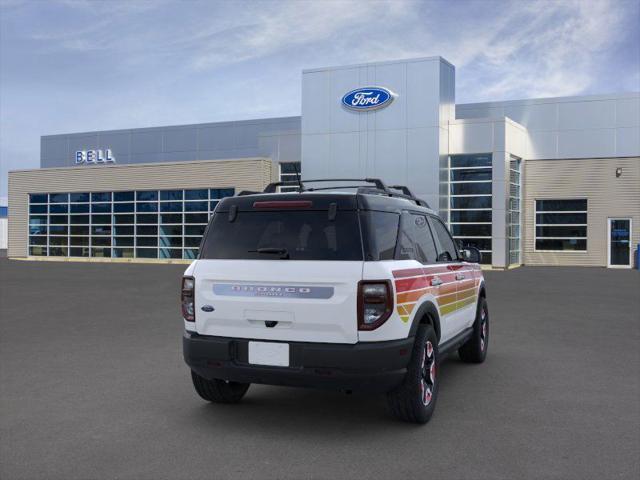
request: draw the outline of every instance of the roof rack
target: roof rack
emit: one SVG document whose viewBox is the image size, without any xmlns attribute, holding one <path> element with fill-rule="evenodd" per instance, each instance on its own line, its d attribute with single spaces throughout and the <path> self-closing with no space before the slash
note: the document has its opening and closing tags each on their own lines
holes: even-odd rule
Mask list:
<svg viewBox="0 0 640 480">
<path fill-rule="evenodd" d="M 387 186 L 382 180 L 375 178 L 366 178 L 362 179 L 352 178 L 339 178 L 337 179 L 311 179 L 283 182 L 277 182 L 271 183 L 264 189 L 263 193 L 276 193 L 279 186 L 284 186 L 297 188 L 298 193 L 325 190 L 331 190 L 349 188 L 355 188 L 359 194 L 376 194 L 405 199 L 413 201 L 418 205 L 428 208 L 430 208 L 427 202 L 415 196 L 408 187 L 399 185 Z M 336 185 L 328 187 L 315 187 L 307 188 L 304 183 L 318 183 L 321 182 L 358 182 L 372 184 L 372 186 L 354 185 Z M 392 191 L 392 190 L 398 190 L 402 193 Z"/>
</svg>

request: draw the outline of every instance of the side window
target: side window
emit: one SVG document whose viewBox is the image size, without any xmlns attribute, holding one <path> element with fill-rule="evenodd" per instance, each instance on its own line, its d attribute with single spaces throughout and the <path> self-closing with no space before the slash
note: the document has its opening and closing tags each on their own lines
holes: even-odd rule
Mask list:
<svg viewBox="0 0 640 480">
<path fill-rule="evenodd" d="M 439 246 L 438 251 L 438 261 L 443 262 L 448 262 L 457 260 L 458 256 L 454 241 L 441 220 L 430 216 L 429 222 L 434 234 L 437 238 Z"/>
<path fill-rule="evenodd" d="M 398 260 L 413 259 L 425 264 L 435 262 L 437 254 L 436 249 L 426 217 L 418 214 L 404 213 L 402 216 L 399 244 L 399 251 Z"/>
<path fill-rule="evenodd" d="M 363 227 L 363 238 L 365 250 L 365 259 L 369 261 L 389 260 L 393 260 L 396 248 L 400 215 L 396 213 L 376 211 L 361 211 L 360 217 Z"/>
</svg>

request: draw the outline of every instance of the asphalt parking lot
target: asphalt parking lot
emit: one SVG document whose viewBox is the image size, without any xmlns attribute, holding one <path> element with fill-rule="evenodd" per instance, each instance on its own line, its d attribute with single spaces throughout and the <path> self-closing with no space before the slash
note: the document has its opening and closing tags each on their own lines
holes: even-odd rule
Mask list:
<svg viewBox="0 0 640 480">
<path fill-rule="evenodd" d="M 0 479 L 51 479 L 352 478 L 448 478 L 452 479 L 577 478 L 640 478 L 640 273 L 590 268 L 522 268 L 507 272 L 486 272 L 492 328 L 489 356 L 484 365 L 469 366 L 452 357 L 441 366 L 441 388 L 436 412 L 430 424 L 420 427 L 394 421 L 386 412 L 383 397 L 253 385 L 243 403 L 236 406 L 210 405 L 197 398 L 181 356 L 181 325 L 177 289 L 184 266 L 25 262 L 0 259 Z"/>
</svg>

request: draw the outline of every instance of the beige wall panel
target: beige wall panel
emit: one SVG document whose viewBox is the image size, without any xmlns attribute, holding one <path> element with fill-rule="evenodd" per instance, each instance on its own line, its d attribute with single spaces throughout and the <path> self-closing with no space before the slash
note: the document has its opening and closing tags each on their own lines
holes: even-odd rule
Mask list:
<svg viewBox="0 0 640 480">
<path fill-rule="evenodd" d="M 253 159 L 180 162 L 151 164 L 73 167 L 14 171 L 9 173 L 9 192 L 8 201 L 10 214 L 9 218 L 8 257 L 27 257 L 28 223 L 28 193 L 37 193 L 134 190 L 197 188 L 216 188 L 235 187 L 237 192 L 244 190 L 253 190 L 260 191 L 271 181 L 274 167 L 270 160 L 261 158 Z"/>
<path fill-rule="evenodd" d="M 524 230 L 523 241 L 524 263 L 528 265 L 564 265 L 607 266 L 607 219 L 611 217 L 632 217 L 632 232 L 633 252 L 640 241 L 640 157 L 628 158 L 560 160 L 527 160 L 524 181 Z M 587 198 L 588 204 L 587 252 L 534 252 L 535 236 L 534 215 L 536 199 L 568 199 L 571 198 Z M 615 170 L 622 167 L 622 176 L 616 179 Z"/>
</svg>

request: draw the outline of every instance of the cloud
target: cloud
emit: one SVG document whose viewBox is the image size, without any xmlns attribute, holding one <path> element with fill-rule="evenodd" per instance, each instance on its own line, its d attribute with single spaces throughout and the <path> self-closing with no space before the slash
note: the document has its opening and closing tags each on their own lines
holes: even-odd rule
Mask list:
<svg viewBox="0 0 640 480">
<path fill-rule="evenodd" d="M 640 90 L 640 2 L 634 0 L 493 1 L 489 0 L 423 1 L 406 0 L 230 1 L 111 0 L 105 3 L 91 0 L 38 1 L 0 0 L 0 195 L 6 192 L 6 169 L 38 165 L 40 136 L 44 134 L 300 114 L 300 70 L 306 68 L 435 55 L 441 55 L 456 65 L 457 101 L 467 102 Z"/>
<path fill-rule="evenodd" d="M 612 1 L 583 2 L 575 1 L 530 4 L 524 10 L 514 9 L 509 13 L 509 32 L 502 30 L 494 37 L 487 40 L 467 65 L 482 71 L 493 71 L 496 78 L 491 85 L 484 86 L 480 92 L 481 96 L 489 98 L 504 98 L 516 95 L 534 97 L 557 96 L 578 94 L 586 90 L 595 79 L 595 74 L 602 60 L 601 55 L 617 41 L 617 25 L 621 22 L 623 13 Z"/>
</svg>

